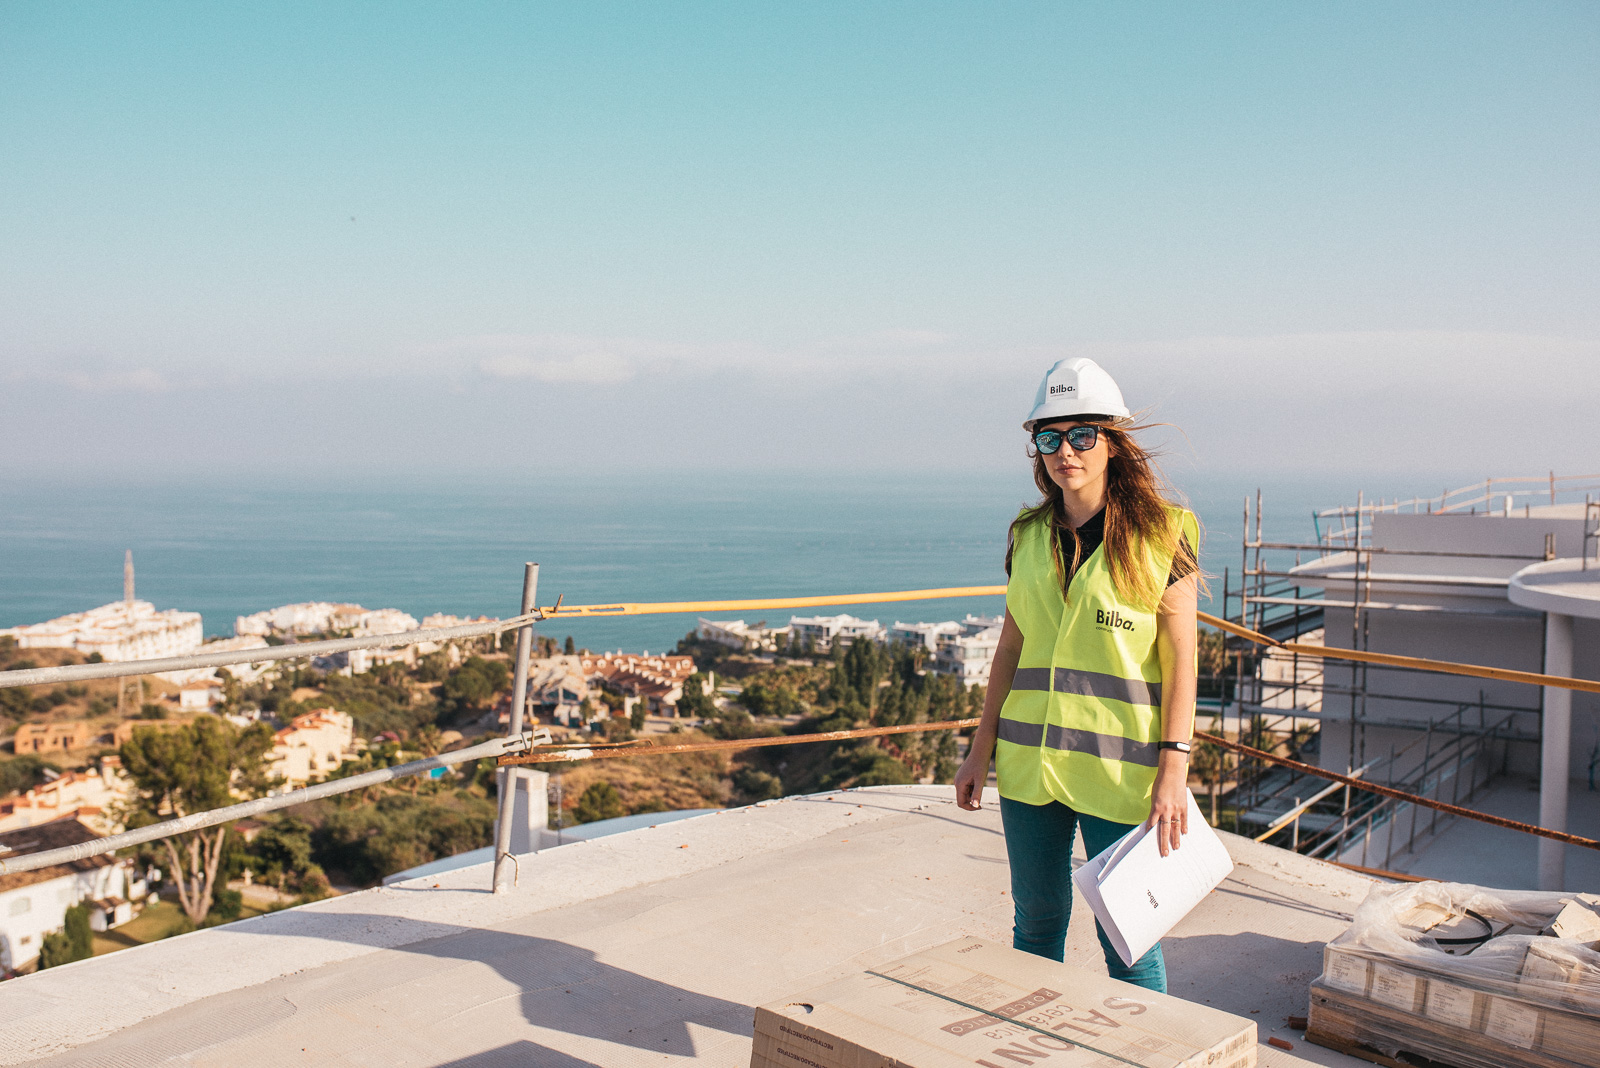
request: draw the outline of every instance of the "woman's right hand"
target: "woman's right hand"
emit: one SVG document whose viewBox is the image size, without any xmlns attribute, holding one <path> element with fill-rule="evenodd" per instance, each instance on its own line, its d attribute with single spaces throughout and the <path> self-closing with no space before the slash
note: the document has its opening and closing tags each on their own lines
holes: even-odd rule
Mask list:
<svg viewBox="0 0 1600 1068">
<path fill-rule="evenodd" d="M 1012 685 L 1023 642 L 1023 635 L 1008 610 L 1005 617 L 991 670 L 979 725 L 972 735 L 968 753 L 956 775 L 954 782 L 958 807 L 968 811 L 978 811 L 981 807 L 982 794 L 987 785 L 990 762 L 995 752 L 1001 709 Z"/>
<path fill-rule="evenodd" d="M 989 753 L 975 744 L 961 765 L 954 779 L 957 806 L 968 811 L 978 811 L 981 807 L 981 797 L 987 782 L 989 761 Z"/>
</svg>

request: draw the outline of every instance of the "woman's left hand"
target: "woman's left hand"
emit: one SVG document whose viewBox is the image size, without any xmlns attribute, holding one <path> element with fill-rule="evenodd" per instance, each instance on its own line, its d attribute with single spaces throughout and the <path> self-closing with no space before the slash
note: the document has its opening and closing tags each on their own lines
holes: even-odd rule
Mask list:
<svg viewBox="0 0 1600 1068">
<path fill-rule="evenodd" d="M 1146 825 L 1155 827 L 1161 856 L 1166 857 L 1170 851 L 1179 849 L 1181 835 L 1188 833 L 1187 820 L 1188 811 L 1187 794 L 1187 762 L 1182 754 L 1172 750 L 1163 750 L 1154 785 L 1150 815 Z"/>
</svg>

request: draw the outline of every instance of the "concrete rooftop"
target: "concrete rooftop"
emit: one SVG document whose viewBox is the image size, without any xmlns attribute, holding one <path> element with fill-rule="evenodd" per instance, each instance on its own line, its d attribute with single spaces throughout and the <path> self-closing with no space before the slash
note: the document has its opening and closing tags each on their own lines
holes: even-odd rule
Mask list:
<svg viewBox="0 0 1600 1068">
<path fill-rule="evenodd" d="M 955 809 L 950 787 L 890 787 L 797 798 L 717 813 L 522 856 L 516 890 L 491 896 L 486 864 L 365 891 L 53 969 L 0 985 L 0 1064 L 84 1065 L 353 1066 L 420 1068 L 518 1066 L 748 1065 L 754 1006 L 968 933 L 1008 943 L 1011 912 L 1005 851 L 992 789 L 980 814 Z M 1237 867 L 1227 882 L 1182 923 L 1166 943 L 1173 994 L 1257 1019 L 1263 1040 L 1274 1034 L 1295 1043 L 1293 1055 L 1261 1047 L 1263 1065 L 1363 1066 L 1363 1062 L 1307 1044 L 1284 1020 L 1307 1010 L 1307 983 L 1320 972 L 1322 944 L 1342 931 L 1372 882 L 1360 875 L 1225 834 Z M 1101 970 L 1091 913 L 1079 901 L 1068 944 L 1068 962 Z"/>
</svg>

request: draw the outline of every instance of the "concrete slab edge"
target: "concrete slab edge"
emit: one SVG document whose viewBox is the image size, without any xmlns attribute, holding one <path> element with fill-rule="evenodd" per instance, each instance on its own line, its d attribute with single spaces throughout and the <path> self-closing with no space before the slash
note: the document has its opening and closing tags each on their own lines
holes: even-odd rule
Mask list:
<svg viewBox="0 0 1600 1068">
<path fill-rule="evenodd" d="M 954 808 L 951 786 L 900 786 L 869 788 L 782 799 L 563 846 L 518 858 L 518 886 L 500 896 L 488 893 L 488 863 L 364 891 L 140 946 L 16 979 L 0 985 L 0 1065 L 14 1065 L 74 1048 L 185 1004 L 343 960 L 469 930 L 488 929 L 521 917 L 700 871 L 754 855 L 771 852 L 851 826 L 937 806 Z M 998 796 L 990 789 L 985 803 L 998 804 Z M 731 820 L 744 833 L 727 835 Z"/>
</svg>

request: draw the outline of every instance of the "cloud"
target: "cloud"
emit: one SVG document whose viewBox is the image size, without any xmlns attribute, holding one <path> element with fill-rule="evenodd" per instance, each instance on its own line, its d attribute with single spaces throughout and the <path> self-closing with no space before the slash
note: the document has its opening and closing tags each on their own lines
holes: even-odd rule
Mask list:
<svg viewBox="0 0 1600 1068">
<path fill-rule="evenodd" d="M 872 348 L 909 349 L 916 348 L 926 348 L 945 344 L 951 340 L 950 335 L 936 330 L 907 328 L 882 330 L 869 333 L 859 339 L 857 345 Z"/>
<path fill-rule="evenodd" d="M 524 379 L 553 384 L 615 385 L 631 380 L 637 374 L 633 367 L 612 353 L 596 351 L 571 356 L 542 359 L 511 355 L 491 357 L 479 361 L 478 370 L 488 377 L 502 379 Z"/>
<path fill-rule="evenodd" d="M 50 383 L 81 391 L 103 393 L 163 393 L 174 389 L 173 384 L 152 368 L 144 367 L 133 370 L 95 369 L 42 370 L 38 369 L 16 372 L 9 376 L 14 381 L 32 381 Z"/>
<path fill-rule="evenodd" d="M 1465 385 L 1492 392 L 1527 374 L 1578 372 L 1600 358 L 1600 340 L 1494 331 L 1387 331 L 1316 332 L 1255 336 L 1209 336 L 1135 343 L 1125 342 L 1069 345 L 1062 355 L 1089 355 L 1109 366 L 1154 363 L 1166 369 L 1185 367 L 1203 373 L 1208 367 L 1234 373 L 1256 368 L 1276 374 L 1259 385 L 1277 388 L 1321 388 L 1332 383 L 1355 391 L 1370 387 L 1430 383 L 1439 387 Z"/>
<path fill-rule="evenodd" d="M 490 379 L 535 381 L 548 384 L 615 385 L 642 376 L 687 372 L 707 372 L 759 365 L 767 354 L 758 348 L 741 345 L 697 344 L 628 337 L 505 334 L 462 337 L 431 344 L 420 349 L 431 367 L 460 361 Z"/>
</svg>

